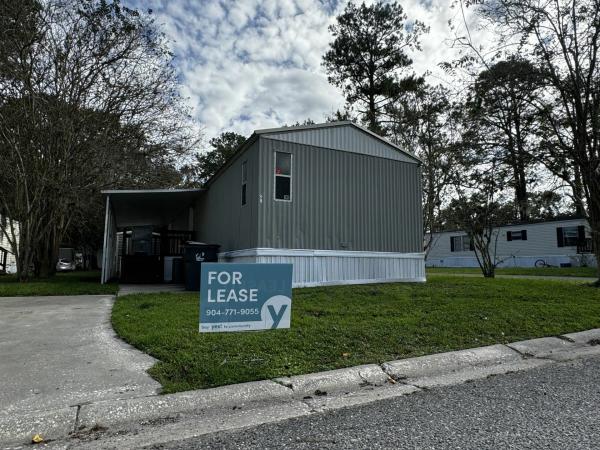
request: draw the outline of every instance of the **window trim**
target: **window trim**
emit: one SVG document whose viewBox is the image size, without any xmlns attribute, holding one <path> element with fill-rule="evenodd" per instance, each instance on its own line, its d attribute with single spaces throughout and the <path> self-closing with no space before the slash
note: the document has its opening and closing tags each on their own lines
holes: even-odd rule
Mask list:
<svg viewBox="0 0 600 450">
<path fill-rule="evenodd" d="M 293 199 L 293 154 L 289 152 L 286 152 L 278 150 L 274 150 L 273 157 L 274 166 L 273 167 L 273 197 L 274 201 L 278 202 L 282 202 L 291 203 Z M 289 199 L 278 199 L 276 196 L 276 187 L 277 177 L 289 178 L 290 182 L 290 188 Z M 277 167 L 277 153 L 286 154 L 290 156 L 290 175 L 278 174 L 276 173 Z"/>
<path fill-rule="evenodd" d="M 527 241 L 528 239 L 528 234 L 526 229 L 521 229 L 523 230 L 507 230 L 507 242 L 518 241 Z M 517 238 L 515 238 L 515 234 L 516 235 L 520 236 Z"/>
<path fill-rule="evenodd" d="M 247 168 L 247 160 L 246 160 L 242 162 L 241 167 L 241 206 L 243 206 L 247 205 L 247 173 L 248 175 Z"/>
<path fill-rule="evenodd" d="M 574 225 L 576 226 L 571 226 L 561 227 L 562 237 L 563 247 L 575 247 L 578 245 L 579 239 L 579 231 L 578 226 Z M 567 242 L 566 230 L 568 229 L 572 229 L 569 231 L 575 230 L 575 243 Z M 568 236 L 571 240 L 574 236 Z"/>
<path fill-rule="evenodd" d="M 474 252 L 474 246 L 473 239 L 467 234 L 462 235 L 450 236 L 451 242 L 451 253 L 470 252 Z M 461 242 L 461 249 L 458 249 L 456 244 L 459 237 Z M 468 248 L 466 251 L 464 248 L 465 246 L 465 242 L 468 242 Z"/>
</svg>

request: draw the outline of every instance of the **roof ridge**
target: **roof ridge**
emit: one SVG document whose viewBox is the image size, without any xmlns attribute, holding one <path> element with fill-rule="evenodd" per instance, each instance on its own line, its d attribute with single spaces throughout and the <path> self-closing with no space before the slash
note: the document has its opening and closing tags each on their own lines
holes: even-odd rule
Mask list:
<svg viewBox="0 0 600 450">
<path fill-rule="evenodd" d="M 412 152 L 405 149 L 372 131 L 352 121 L 338 121 L 334 122 L 326 122 L 307 125 L 290 126 L 275 128 L 254 130 L 254 135 L 263 135 L 268 134 L 301 131 L 324 128 L 328 128 L 342 126 L 352 126 L 389 146 L 414 159 L 422 164 L 422 160 Z"/>
</svg>

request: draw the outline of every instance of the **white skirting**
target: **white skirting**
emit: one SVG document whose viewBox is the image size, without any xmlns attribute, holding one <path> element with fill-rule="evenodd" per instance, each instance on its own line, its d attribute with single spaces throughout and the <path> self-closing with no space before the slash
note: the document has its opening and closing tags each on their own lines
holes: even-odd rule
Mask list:
<svg viewBox="0 0 600 450">
<path fill-rule="evenodd" d="M 288 249 L 257 248 L 220 253 L 218 261 L 237 263 L 293 263 L 293 287 L 302 287 L 330 285 L 396 282 L 426 282 L 424 258 L 424 253 L 404 253 L 322 250 Z"/>
<path fill-rule="evenodd" d="M 575 267 L 586 266 L 596 267 L 597 263 L 594 255 L 588 254 L 575 254 L 571 255 L 554 255 L 520 256 L 500 256 L 501 261 L 497 267 L 535 267 L 535 262 L 541 259 L 550 265 L 558 267 L 565 264 Z M 428 267 L 480 267 L 475 256 L 467 256 L 461 257 L 449 256 L 442 258 L 437 257 L 435 258 L 428 257 L 424 264 Z"/>
</svg>

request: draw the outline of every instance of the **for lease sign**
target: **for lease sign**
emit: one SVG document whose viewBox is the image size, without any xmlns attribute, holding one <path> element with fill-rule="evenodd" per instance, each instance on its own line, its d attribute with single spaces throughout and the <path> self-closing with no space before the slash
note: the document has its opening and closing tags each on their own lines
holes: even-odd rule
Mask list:
<svg viewBox="0 0 600 450">
<path fill-rule="evenodd" d="M 241 264 L 219 263 L 203 263 L 201 267 L 200 310 L 200 332 L 220 332 L 243 331 L 284 328 L 290 328 L 291 306 L 292 264 Z"/>
</svg>

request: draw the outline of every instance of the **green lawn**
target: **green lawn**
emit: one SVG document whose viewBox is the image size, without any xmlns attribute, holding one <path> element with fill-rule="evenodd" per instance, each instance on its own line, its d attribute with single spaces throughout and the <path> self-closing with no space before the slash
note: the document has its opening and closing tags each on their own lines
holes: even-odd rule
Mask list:
<svg viewBox="0 0 600 450">
<path fill-rule="evenodd" d="M 424 284 L 391 284 L 294 289 L 291 329 L 255 332 L 198 334 L 198 293 L 142 294 L 119 297 L 113 310 L 112 321 L 117 333 L 128 342 L 159 359 L 158 363 L 150 369 L 150 374 L 164 385 L 164 392 L 174 392 L 332 369 L 368 363 L 376 363 L 408 357 L 576 331 L 600 327 L 600 289 L 552 280 L 540 280 L 464 278 L 439 275 Z"/>
<path fill-rule="evenodd" d="M 46 279 L 35 279 L 24 283 L 18 282 L 14 275 L 4 275 L 0 276 L 0 297 L 13 296 L 30 296 L 95 294 L 115 294 L 118 288 L 118 284 L 100 284 L 100 271 L 75 271 L 77 272 L 59 273 L 53 277 Z"/>
<path fill-rule="evenodd" d="M 596 268 L 590 267 L 576 267 L 560 268 L 556 267 L 546 268 L 538 268 L 532 267 L 530 268 L 498 268 L 496 273 L 499 275 L 521 275 L 544 276 L 557 276 L 580 277 L 597 277 L 598 273 Z M 427 274 L 440 274 L 454 273 L 481 274 L 481 269 L 477 268 L 471 268 L 459 267 L 455 268 L 449 267 L 438 267 L 434 268 L 427 268 Z"/>
</svg>

